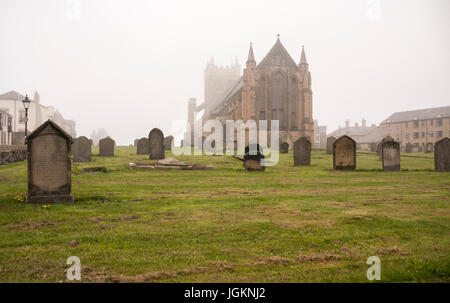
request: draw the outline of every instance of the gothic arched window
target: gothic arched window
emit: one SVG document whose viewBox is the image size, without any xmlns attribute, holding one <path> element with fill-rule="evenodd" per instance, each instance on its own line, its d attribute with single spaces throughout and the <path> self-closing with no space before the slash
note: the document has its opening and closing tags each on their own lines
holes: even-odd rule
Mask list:
<svg viewBox="0 0 450 303">
<path fill-rule="evenodd" d="M 280 129 L 285 129 L 284 104 L 283 79 L 281 73 L 277 73 L 273 78 L 272 87 L 272 119 L 275 120 L 279 120 L 279 125 Z"/>
<path fill-rule="evenodd" d="M 295 79 L 292 79 L 291 90 L 291 127 L 292 129 L 296 129 L 296 121 L 297 103 L 297 83 Z"/>
<path fill-rule="evenodd" d="M 263 77 L 260 81 L 260 89 L 259 108 L 259 119 L 261 120 L 265 120 L 266 118 L 265 112 L 266 98 L 266 92 L 265 94 L 266 87 L 266 83 L 264 78 Z"/>
</svg>

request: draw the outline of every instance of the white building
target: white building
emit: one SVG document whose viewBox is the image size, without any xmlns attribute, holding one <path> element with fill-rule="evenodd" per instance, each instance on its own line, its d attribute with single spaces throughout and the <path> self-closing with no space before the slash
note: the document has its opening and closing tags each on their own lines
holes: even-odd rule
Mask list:
<svg viewBox="0 0 450 303">
<path fill-rule="evenodd" d="M 56 123 L 72 136 L 76 137 L 75 125 L 76 126 L 75 121 L 69 120 L 65 120 L 58 110 L 51 106 L 45 106 L 40 103 L 39 93 L 35 92 L 33 99 L 29 97 L 31 102 L 28 111 L 28 121 L 27 126 L 28 134 L 34 130 L 47 120 L 50 119 Z M 25 110 L 22 101 L 25 97 L 15 91 L 11 91 L 0 95 L 0 111 L 11 116 L 11 127 L 12 133 L 11 137 L 7 143 L 12 144 L 18 144 L 23 143 L 23 137 L 25 129 Z"/>
</svg>

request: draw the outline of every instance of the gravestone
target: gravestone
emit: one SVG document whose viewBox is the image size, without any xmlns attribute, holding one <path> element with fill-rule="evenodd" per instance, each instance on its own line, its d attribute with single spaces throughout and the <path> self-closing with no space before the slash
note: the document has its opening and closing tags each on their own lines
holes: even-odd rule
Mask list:
<svg viewBox="0 0 450 303">
<path fill-rule="evenodd" d="M 164 143 L 163 145 L 164 137 L 163 132 L 159 129 L 157 128 L 153 128 L 149 134 L 150 154 L 150 159 L 163 159 L 165 158 L 164 149 Z"/>
<path fill-rule="evenodd" d="M 394 141 L 394 139 L 392 137 L 388 136 L 384 138 L 378 143 L 376 152 L 379 157 L 380 162 L 382 159 L 382 146 L 383 142 L 390 141 Z"/>
<path fill-rule="evenodd" d="M 109 137 L 104 138 L 99 141 L 99 156 L 112 157 L 114 156 L 114 153 L 115 141 L 108 136 Z"/>
<path fill-rule="evenodd" d="M 289 149 L 289 143 L 285 142 L 282 142 L 280 145 L 280 153 L 288 153 Z"/>
<path fill-rule="evenodd" d="M 92 161 L 92 140 L 90 140 L 86 137 L 84 135 L 73 140 L 72 151 L 73 157 L 73 161 L 76 162 L 87 162 Z"/>
<path fill-rule="evenodd" d="M 405 152 L 407 153 L 411 153 L 413 149 L 413 145 L 411 143 L 407 143 L 405 147 Z"/>
<path fill-rule="evenodd" d="M 370 143 L 370 152 L 376 152 L 377 146 L 377 144 L 375 143 Z"/>
<path fill-rule="evenodd" d="M 138 147 L 137 146 L 139 139 L 135 139 L 134 142 L 134 147 Z"/>
<path fill-rule="evenodd" d="M 327 138 L 327 154 L 332 154 L 333 152 L 333 145 L 336 140 L 336 138 L 332 136 Z"/>
<path fill-rule="evenodd" d="M 425 153 L 432 153 L 433 151 L 433 143 L 429 142 L 428 142 L 425 147 Z"/>
<path fill-rule="evenodd" d="M 164 142 L 163 140 L 165 150 L 171 150 L 172 143 L 174 139 L 174 137 L 170 135 L 170 136 L 164 138 Z"/>
<path fill-rule="evenodd" d="M 450 171 L 450 139 L 447 137 L 435 142 L 434 149 L 435 170 L 438 171 Z"/>
<path fill-rule="evenodd" d="M 266 167 L 261 165 L 261 160 L 264 159 L 263 151 L 262 147 L 258 144 L 250 144 L 252 145 L 248 145 L 245 149 L 244 160 L 244 167 L 246 171 L 264 171 Z"/>
<path fill-rule="evenodd" d="M 150 152 L 150 144 L 148 138 L 142 137 L 144 138 L 139 139 L 137 143 L 137 155 L 148 155 Z"/>
<path fill-rule="evenodd" d="M 70 156 L 72 141 L 72 137 L 51 120 L 47 120 L 26 138 L 28 154 L 28 194 L 27 201 L 33 203 L 47 203 L 65 202 L 74 203 L 74 199 L 71 190 L 71 163 Z"/>
<path fill-rule="evenodd" d="M 398 142 L 392 141 L 384 141 L 382 144 L 382 166 L 384 171 L 399 171 L 400 169 L 400 146 Z"/>
<path fill-rule="evenodd" d="M 294 143 L 294 166 L 309 166 L 311 162 L 311 143 L 309 139 L 305 137 L 303 137 L 299 139 Z"/>
<path fill-rule="evenodd" d="M 333 145 L 333 168 L 336 170 L 354 170 L 356 167 L 356 142 L 351 138 L 345 135 L 335 141 Z"/>
</svg>

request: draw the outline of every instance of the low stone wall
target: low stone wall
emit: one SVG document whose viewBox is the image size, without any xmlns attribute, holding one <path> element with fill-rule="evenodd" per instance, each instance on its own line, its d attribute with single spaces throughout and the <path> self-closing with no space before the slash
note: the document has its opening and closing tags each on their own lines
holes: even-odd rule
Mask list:
<svg viewBox="0 0 450 303">
<path fill-rule="evenodd" d="M 0 165 L 21 161 L 23 161 L 28 158 L 27 157 L 27 149 L 22 146 L 20 146 L 19 148 L 6 150 L 3 146 L 0 150 Z"/>
</svg>

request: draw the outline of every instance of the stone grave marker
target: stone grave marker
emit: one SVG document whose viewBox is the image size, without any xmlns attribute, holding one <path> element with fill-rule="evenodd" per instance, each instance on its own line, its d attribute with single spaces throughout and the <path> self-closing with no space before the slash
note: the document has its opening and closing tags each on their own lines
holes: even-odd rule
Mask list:
<svg viewBox="0 0 450 303">
<path fill-rule="evenodd" d="M 438 171 L 450 171 L 450 139 L 447 137 L 435 142 L 434 149 L 435 170 Z"/>
<path fill-rule="evenodd" d="M 71 146 L 73 142 L 71 136 L 51 120 L 47 120 L 26 138 L 28 154 L 28 194 L 27 201 L 33 203 L 40 203 L 44 204 L 62 202 L 74 203 L 74 199 L 71 190 L 71 159 L 70 161 Z"/>
<path fill-rule="evenodd" d="M 150 159 L 163 159 L 165 158 L 164 147 L 163 140 L 164 142 L 164 137 L 163 133 L 160 129 L 156 128 L 153 128 L 149 134 L 150 152 Z"/>
<path fill-rule="evenodd" d="M 382 166 L 384 171 L 399 171 L 400 169 L 400 146 L 398 142 L 392 141 L 384 141 L 382 144 Z"/>
<path fill-rule="evenodd" d="M 333 145 L 336 140 L 336 138 L 332 136 L 327 138 L 327 149 L 326 153 L 329 154 L 333 154 Z"/>
<path fill-rule="evenodd" d="M 265 167 L 261 165 L 261 159 L 264 159 L 263 151 L 261 146 L 258 144 L 252 144 L 245 147 L 245 152 L 243 162 L 244 160 L 244 166 L 245 170 L 250 171 L 264 171 Z"/>
<path fill-rule="evenodd" d="M 172 143 L 174 139 L 174 137 L 170 135 L 171 136 L 165 137 L 163 142 L 165 150 L 171 150 Z"/>
<path fill-rule="evenodd" d="M 280 145 L 279 151 L 281 152 L 279 153 L 288 153 L 289 149 L 289 143 L 285 142 L 282 142 Z"/>
<path fill-rule="evenodd" d="M 81 136 L 73 140 L 72 151 L 73 157 L 73 161 L 76 162 L 87 162 L 92 161 L 92 140 L 90 140 L 86 137 L 85 136 Z"/>
<path fill-rule="evenodd" d="M 356 167 L 356 142 L 351 138 L 345 135 L 335 141 L 333 145 L 333 168 L 336 170 L 354 170 Z"/>
<path fill-rule="evenodd" d="M 294 166 L 309 166 L 311 162 L 311 143 L 309 139 L 305 137 L 303 137 L 294 142 Z"/>
<path fill-rule="evenodd" d="M 99 156 L 112 157 L 114 156 L 115 141 L 108 136 L 109 137 L 104 138 L 99 141 Z"/>
<path fill-rule="evenodd" d="M 137 155 L 149 155 L 150 151 L 150 146 L 149 139 L 144 137 L 140 139 L 139 139 L 137 143 Z"/>
</svg>

